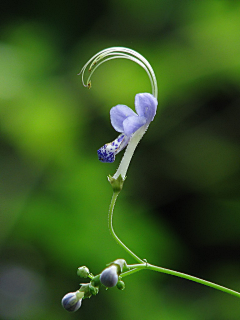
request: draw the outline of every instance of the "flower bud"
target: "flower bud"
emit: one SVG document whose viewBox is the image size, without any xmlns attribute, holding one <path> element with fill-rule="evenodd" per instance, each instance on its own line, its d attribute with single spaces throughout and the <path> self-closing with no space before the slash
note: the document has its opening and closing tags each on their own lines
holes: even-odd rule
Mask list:
<svg viewBox="0 0 240 320">
<path fill-rule="evenodd" d="M 65 295 L 62 299 L 61 303 L 64 309 L 65 309 L 70 312 L 74 312 L 78 310 L 80 308 L 82 300 L 82 298 L 79 298 L 77 293 L 79 293 L 79 291 L 75 292 L 71 292 Z"/>
<path fill-rule="evenodd" d="M 125 288 L 125 283 L 121 280 L 119 280 L 117 284 L 117 288 L 120 290 L 124 290 Z"/>
<path fill-rule="evenodd" d="M 112 265 L 103 270 L 103 271 L 100 276 L 100 280 L 103 285 L 107 287 L 113 287 L 117 284 L 118 280 L 118 267 L 116 265 Z"/>
<path fill-rule="evenodd" d="M 82 278 L 87 278 L 90 273 L 89 269 L 85 266 L 81 266 L 83 267 L 79 267 L 77 271 L 77 275 L 81 277 Z"/>
</svg>

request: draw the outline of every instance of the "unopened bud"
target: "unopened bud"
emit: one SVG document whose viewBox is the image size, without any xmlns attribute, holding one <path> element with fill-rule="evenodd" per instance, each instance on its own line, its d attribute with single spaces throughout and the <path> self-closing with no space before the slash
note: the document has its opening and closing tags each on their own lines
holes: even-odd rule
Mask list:
<svg viewBox="0 0 240 320">
<path fill-rule="evenodd" d="M 125 288 L 125 283 L 121 280 L 119 280 L 117 284 L 117 288 L 120 290 L 124 290 Z"/>
<path fill-rule="evenodd" d="M 77 275 L 83 278 L 87 278 L 90 273 L 89 269 L 85 266 L 81 266 L 83 267 L 79 267 L 77 271 Z"/>
<path fill-rule="evenodd" d="M 79 291 L 76 292 L 71 292 L 65 295 L 62 299 L 61 303 L 64 309 L 65 309 L 70 312 L 74 312 L 78 310 L 81 306 L 82 298 L 79 297 L 84 295 L 80 295 Z"/>
<path fill-rule="evenodd" d="M 103 271 L 100 276 L 100 280 L 103 285 L 107 287 L 113 287 L 117 284 L 118 280 L 118 267 L 116 265 L 112 265 L 103 270 Z"/>
</svg>

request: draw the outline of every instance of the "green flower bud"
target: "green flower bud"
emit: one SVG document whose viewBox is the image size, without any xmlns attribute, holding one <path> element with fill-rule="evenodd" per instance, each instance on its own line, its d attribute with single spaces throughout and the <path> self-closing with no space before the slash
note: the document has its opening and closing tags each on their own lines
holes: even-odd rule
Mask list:
<svg viewBox="0 0 240 320">
<path fill-rule="evenodd" d="M 121 280 L 119 280 L 117 284 L 118 285 L 116 285 L 119 290 L 124 290 L 125 288 L 125 283 Z"/>
<path fill-rule="evenodd" d="M 82 278 L 87 278 L 90 273 L 89 269 L 85 266 L 81 266 L 83 267 L 79 267 L 77 271 L 77 275 L 81 277 Z"/>
</svg>

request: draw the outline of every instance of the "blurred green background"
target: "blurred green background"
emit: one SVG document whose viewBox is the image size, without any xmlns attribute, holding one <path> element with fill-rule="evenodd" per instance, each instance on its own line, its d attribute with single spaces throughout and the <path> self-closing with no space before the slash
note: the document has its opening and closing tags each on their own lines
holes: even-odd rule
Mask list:
<svg viewBox="0 0 240 320">
<path fill-rule="evenodd" d="M 101 1 L 67 1 L 59 2 L 52 0 L 39 2 L 21 1 L 2 4 L 0 24 L 0 188 L 0 320 L 96 319 L 231 320 L 240 319 L 240 304 L 237 298 L 185 280 L 149 271 L 143 271 L 126 278 L 126 289 L 122 292 L 114 288 L 84 301 L 80 310 L 71 315 L 61 307 L 60 300 L 67 292 L 77 290 L 80 281 L 75 272 L 80 265 L 87 265 L 92 273 L 97 274 L 110 262 L 118 258 L 125 258 L 130 263 L 135 263 L 111 238 L 107 225 L 107 214 L 112 192 L 106 178 L 108 174 L 114 174 L 122 155 L 112 164 L 104 164 L 98 161 L 96 151 L 105 143 L 115 139 L 116 134 L 109 121 L 109 109 L 120 102 L 134 108 L 134 94 L 151 90 L 147 76 L 140 67 L 129 61 L 120 60 L 108 62 L 94 73 L 91 91 L 84 88 L 77 74 L 85 62 L 98 51 L 111 46 L 125 46 L 136 50 L 145 56 L 154 68 L 159 83 L 159 105 L 157 115 L 136 151 L 130 166 L 126 183 L 116 205 L 114 221 L 116 233 L 136 254 L 154 264 L 188 273 L 240 291 L 240 162 L 240 125 L 240 5 L 238 1 L 117 0 Z"/>
</svg>

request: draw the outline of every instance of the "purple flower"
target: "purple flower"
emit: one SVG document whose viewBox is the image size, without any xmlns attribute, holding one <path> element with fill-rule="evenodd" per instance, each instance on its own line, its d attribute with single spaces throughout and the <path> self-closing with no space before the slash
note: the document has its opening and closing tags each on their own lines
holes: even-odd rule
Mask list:
<svg viewBox="0 0 240 320">
<path fill-rule="evenodd" d="M 151 121 L 153 120 L 156 113 L 157 105 L 158 103 L 156 98 L 152 94 L 148 93 L 140 93 L 135 96 L 135 105 L 136 113 L 130 108 L 125 105 L 118 105 L 114 107 L 110 110 L 110 115 L 111 123 L 113 127 L 116 131 L 122 133 L 113 142 L 106 144 L 98 150 L 98 156 L 100 161 L 105 162 L 113 162 L 115 159 L 115 155 L 125 148 L 129 141 L 131 137 L 139 128 L 143 127 L 147 128 Z"/>
<path fill-rule="evenodd" d="M 117 132 L 121 132 L 129 136 L 130 136 L 142 126 L 150 123 L 153 119 L 156 113 L 157 105 L 157 99 L 152 95 L 148 93 L 142 93 L 136 95 L 135 100 L 135 107 L 137 114 L 130 108 L 124 105 L 118 105 L 114 107 L 110 110 L 110 116 L 112 125 Z"/>
</svg>

